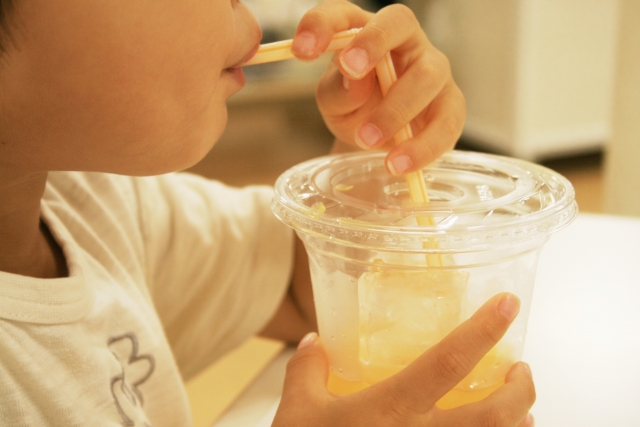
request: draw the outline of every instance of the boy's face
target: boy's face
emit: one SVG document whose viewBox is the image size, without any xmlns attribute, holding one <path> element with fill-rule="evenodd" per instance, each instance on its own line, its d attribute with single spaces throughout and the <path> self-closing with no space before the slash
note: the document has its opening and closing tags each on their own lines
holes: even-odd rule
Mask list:
<svg viewBox="0 0 640 427">
<path fill-rule="evenodd" d="M 4 55 L 0 67 L 0 151 L 5 151 L 0 166 L 48 170 L 93 170 L 129 174 L 156 174 L 186 168 L 202 158 L 221 134 L 226 122 L 226 99 L 243 87 L 244 77 L 238 65 L 252 53 L 259 43 L 261 31 L 250 11 L 237 0 L 17 0 L 15 9 L 13 37 L 17 47 Z"/>
</svg>

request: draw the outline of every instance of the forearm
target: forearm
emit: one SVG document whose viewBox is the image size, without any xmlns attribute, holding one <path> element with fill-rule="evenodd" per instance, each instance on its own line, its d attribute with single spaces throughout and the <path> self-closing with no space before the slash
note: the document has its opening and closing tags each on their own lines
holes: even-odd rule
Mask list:
<svg viewBox="0 0 640 427">
<path fill-rule="evenodd" d="M 316 316 L 310 276 L 308 255 L 301 240 L 296 235 L 295 240 L 294 268 L 289 289 L 279 309 L 266 327 L 260 332 L 261 336 L 292 342 L 298 342 L 306 333 L 317 330 Z M 361 151 L 357 146 L 335 139 L 330 154 L 337 154 L 357 151 Z"/>
<path fill-rule="evenodd" d="M 295 236 L 294 267 L 290 286 L 286 295 L 277 312 L 260 334 L 262 336 L 294 343 L 299 341 L 306 333 L 317 330 L 316 318 L 309 268 L 308 256 L 301 240 Z"/>
</svg>

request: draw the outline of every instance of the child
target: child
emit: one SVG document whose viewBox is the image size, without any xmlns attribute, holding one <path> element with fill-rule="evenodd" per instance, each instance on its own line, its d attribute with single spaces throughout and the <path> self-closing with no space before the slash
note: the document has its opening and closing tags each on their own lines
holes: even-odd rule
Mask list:
<svg viewBox="0 0 640 427">
<path fill-rule="evenodd" d="M 295 342 L 316 327 L 305 254 L 299 244 L 294 248 L 292 233 L 274 219 L 269 208 L 271 192 L 265 188 L 234 189 L 190 175 L 168 173 L 192 166 L 209 151 L 226 123 L 226 99 L 245 84 L 241 66 L 254 53 L 262 34 L 252 15 L 239 0 L 133 0 L 122 2 L 99 0 L 0 0 L 2 40 L 0 85 L 0 425 L 4 426 L 188 426 L 190 418 L 182 381 L 254 333 Z M 323 51 L 334 32 L 354 27 L 365 27 L 331 65 L 319 83 L 318 104 L 338 142 L 379 149 L 409 120 L 417 137 L 388 153 L 389 172 L 403 175 L 428 163 L 456 142 L 464 118 L 464 101 L 451 76 L 446 59 L 432 47 L 408 8 L 393 5 L 372 16 L 344 0 L 326 2 L 303 17 L 293 45 L 298 58 L 312 59 Z M 447 411 L 435 409 L 434 402 L 457 383 L 498 340 L 518 312 L 518 300 L 510 295 L 497 295 L 452 334 L 401 373 L 360 393 L 340 398 L 326 391 L 327 362 L 316 334 L 306 335 L 289 365 L 282 403 L 273 426 L 428 426 L 532 425 L 527 413 L 535 398 L 530 374 L 525 364 L 514 364 L 505 385 L 482 402 Z M 370 69 L 388 51 L 392 51 L 401 78 L 383 101 Z"/>
</svg>

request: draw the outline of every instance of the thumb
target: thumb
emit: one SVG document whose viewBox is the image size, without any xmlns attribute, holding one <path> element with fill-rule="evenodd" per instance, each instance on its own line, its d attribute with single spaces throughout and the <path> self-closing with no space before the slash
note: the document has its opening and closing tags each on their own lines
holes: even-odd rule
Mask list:
<svg viewBox="0 0 640 427">
<path fill-rule="evenodd" d="M 408 407 L 424 414 L 445 394 L 463 379 L 492 347 L 501 339 L 518 313 L 521 301 L 513 294 L 501 293 L 490 299 L 471 316 L 437 344 L 429 349 L 399 373 L 385 380 L 386 386 L 377 388 L 378 392 L 384 392 L 387 387 Z"/>
<path fill-rule="evenodd" d="M 292 398 L 297 399 L 303 397 L 318 398 L 328 393 L 326 387 L 329 369 L 327 357 L 321 342 L 317 334 L 313 332 L 308 334 L 300 341 L 297 351 L 288 362 L 286 372 L 282 397 L 283 401 Z"/>
</svg>

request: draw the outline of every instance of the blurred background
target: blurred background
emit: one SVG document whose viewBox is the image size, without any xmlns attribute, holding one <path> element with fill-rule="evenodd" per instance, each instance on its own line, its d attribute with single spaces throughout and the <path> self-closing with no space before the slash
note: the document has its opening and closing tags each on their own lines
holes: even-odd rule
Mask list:
<svg viewBox="0 0 640 427">
<path fill-rule="evenodd" d="M 640 143 L 640 6 L 638 0 L 403 0 L 415 13 L 432 42 L 449 57 L 454 77 L 466 96 L 468 112 L 464 131 L 457 148 L 498 153 L 541 163 L 565 175 L 574 185 L 580 210 L 584 212 L 640 216 Z M 331 54 L 308 64 L 294 60 L 244 68 L 249 84 L 229 101 L 229 122 L 225 134 L 206 158 L 190 170 L 234 185 L 273 184 L 278 175 L 293 164 L 328 153 L 332 140 L 317 110 L 314 98 L 315 85 Z M 252 340 L 188 385 L 196 426 L 209 424 L 280 347 L 279 343 Z M 264 42 L 291 38 L 303 13 L 321 1 L 317 0 L 244 0 L 257 16 L 264 31 Z M 364 8 L 374 11 L 394 1 L 353 0 Z"/>
</svg>

